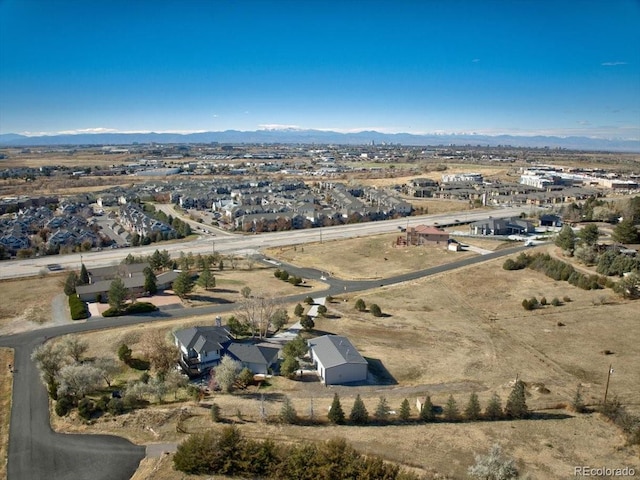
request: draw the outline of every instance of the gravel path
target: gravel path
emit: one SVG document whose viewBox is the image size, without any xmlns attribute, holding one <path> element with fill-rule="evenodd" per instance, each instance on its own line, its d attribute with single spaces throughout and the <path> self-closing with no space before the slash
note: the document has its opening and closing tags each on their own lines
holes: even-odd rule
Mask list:
<svg viewBox="0 0 640 480">
<path fill-rule="evenodd" d="M 69 311 L 67 301 L 67 297 L 62 293 L 57 295 L 53 298 L 51 306 L 52 306 L 51 317 L 52 323 L 55 325 L 60 325 L 67 324 L 72 322 Z"/>
</svg>

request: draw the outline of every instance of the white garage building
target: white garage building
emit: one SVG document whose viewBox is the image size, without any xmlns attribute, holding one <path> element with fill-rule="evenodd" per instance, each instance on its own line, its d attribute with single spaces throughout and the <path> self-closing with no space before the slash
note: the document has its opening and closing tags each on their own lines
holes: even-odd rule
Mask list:
<svg viewBox="0 0 640 480">
<path fill-rule="evenodd" d="M 311 357 L 317 369 L 317 372 L 322 382 L 328 385 L 342 384 L 346 383 L 366 381 L 368 373 L 368 363 L 346 337 L 334 335 L 324 335 L 326 336 L 317 337 L 308 341 Z"/>
</svg>

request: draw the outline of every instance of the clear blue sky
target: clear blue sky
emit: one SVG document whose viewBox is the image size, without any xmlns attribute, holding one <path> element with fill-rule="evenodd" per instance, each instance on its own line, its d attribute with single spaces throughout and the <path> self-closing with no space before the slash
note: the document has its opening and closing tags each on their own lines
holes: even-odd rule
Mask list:
<svg viewBox="0 0 640 480">
<path fill-rule="evenodd" d="M 570 135 L 640 139 L 640 2 L 636 0 L 520 0 L 270 1 L 218 0 L 187 1 L 99 0 L 0 0 L 0 133 L 84 131 L 190 131 L 251 130 L 277 125 L 350 131 L 373 129 L 386 132 L 459 132 Z"/>
</svg>

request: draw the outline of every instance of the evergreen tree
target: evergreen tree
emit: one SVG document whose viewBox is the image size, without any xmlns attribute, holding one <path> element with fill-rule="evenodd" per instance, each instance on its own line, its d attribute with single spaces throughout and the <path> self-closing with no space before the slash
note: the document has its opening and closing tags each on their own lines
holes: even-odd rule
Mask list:
<svg viewBox="0 0 640 480">
<path fill-rule="evenodd" d="M 432 403 L 431 399 L 429 395 L 427 395 L 423 404 L 420 411 L 419 418 L 423 421 L 427 422 L 431 422 L 435 420 L 435 416 L 434 407 Z"/>
<path fill-rule="evenodd" d="M 128 293 L 128 291 L 124 284 L 123 280 L 119 277 L 117 277 L 111 282 L 108 294 L 108 302 L 111 308 L 119 312 L 123 310 L 126 300 Z"/>
<path fill-rule="evenodd" d="M 375 411 L 374 414 L 375 419 L 380 422 L 384 422 L 388 420 L 389 416 L 389 406 L 385 397 L 380 397 L 380 398 Z"/>
<path fill-rule="evenodd" d="M 600 235 L 599 229 L 596 224 L 591 223 L 586 225 L 579 231 L 578 236 L 585 244 L 589 246 L 593 246 L 597 241 Z"/>
<path fill-rule="evenodd" d="M 450 395 L 445 406 L 443 414 L 444 414 L 444 418 L 448 421 L 453 422 L 458 421 L 460 416 L 458 407 L 457 403 L 452 395 Z"/>
<path fill-rule="evenodd" d="M 182 271 L 174 281 L 172 286 L 175 294 L 182 299 L 186 297 L 193 289 L 194 284 L 190 274 L 188 271 Z"/>
<path fill-rule="evenodd" d="M 215 278 L 212 274 L 208 265 L 205 263 L 202 271 L 199 276 L 197 281 L 198 285 L 208 291 L 210 288 L 215 288 Z"/>
<path fill-rule="evenodd" d="M 377 304 L 371 304 L 370 309 L 371 314 L 376 317 L 380 317 L 382 316 L 382 312 L 380 308 Z"/>
<path fill-rule="evenodd" d="M 633 244 L 638 242 L 638 231 L 634 224 L 634 220 L 630 217 L 620 222 L 614 229 L 612 235 L 613 240 L 620 243 L 627 244 Z"/>
<path fill-rule="evenodd" d="M 571 254 L 572 255 L 575 248 L 575 234 L 569 224 L 565 224 L 562 229 L 557 236 L 555 240 L 555 245 L 562 249 L 562 250 Z"/>
<path fill-rule="evenodd" d="M 298 303 L 295 308 L 294 311 L 294 315 L 298 316 L 296 317 L 300 317 L 303 315 L 304 311 L 304 307 L 299 303 Z"/>
<path fill-rule="evenodd" d="M 521 380 L 517 380 L 507 400 L 505 407 L 505 415 L 510 418 L 520 419 L 528 417 L 528 409 L 526 403 L 526 399 L 525 384 Z"/>
<path fill-rule="evenodd" d="M 295 424 L 297 421 L 297 413 L 289 397 L 285 397 L 280 413 L 280 419 L 282 423 L 289 424 Z"/>
<path fill-rule="evenodd" d="M 300 323 L 304 330 L 308 331 L 312 330 L 315 326 L 315 323 L 311 316 L 307 315 L 306 315 L 301 319 Z"/>
<path fill-rule="evenodd" d="M 78 285 L 78 277 L 76 273 L 72 271 L 67 275 L 64 286 L 64 293 L 68 296 L 72 295 L 76 293 L 76 285 Z"/>
<path fill-rule="evenodd" d="M 470 395 L 469 400 L 464 412 L 466 419 L 471 421 L 475 421 L 479 419 L 481 415 L 481 409 L 479 401 L 477 394 L 474 392 Z"/>
<path fill-rule="evenodd" d="M 485 412 L 485 418 L 488 420 L 500 420 L 503 416 L 503 412 L 500 397 L 495 392 L 490 399 L 487 405 Z"/>
<path fill-rule="evenodd" d="M 366 304 L 363 299 L 358 299 L 355 304 L 356 311 L 357 310 L 361 312 L 366 310 Z"/>
<path fill-rule="evenodd" d="M 88 285 L 90 281 L 88 272 L 86 266 L 82 262 L 81 269 L 78 284 L 83 285 Z"/>
<path fill-rule="evenodd" d="M 367 410 L 359 394 L 358 394 L 355 400 L 349 417 L 351 422 L 358 425 L 363 425 L 367 424 L 369 419 L 369 415 Z"/>
<path fill-rule="evenodd" d="M 152 268 L 147 266 L 144 270 L 144 278 L 145 276 L 144 287 L 145 291 L 151 295 L 155 295 L 158 289 L 157 286 L 157 278 Z"/>
<path fill-rule="evenodd" d="M 401 421 L 408 421 L 410 417 L 411 413 L 409 401 L 406 398 L 402 401 L 399 412 L 399 417 Z"/>
<path fill-rule="evenodd" d="M 328 418 L 331 423 L 341 425 L 345 423 L 345 415 L 341 405 L 339 397 L 337 393 L 334 393 L 334 397 L 328 414 Z"/>
<path fill-rule="evenodd" d="M 155 271 L 157 271 L 161 269 L 163 265 L 163 258 L 161 253 L 156 249 L 153 254 L 149 257 L 149 263 L 151 268 Z"/>
</svg>

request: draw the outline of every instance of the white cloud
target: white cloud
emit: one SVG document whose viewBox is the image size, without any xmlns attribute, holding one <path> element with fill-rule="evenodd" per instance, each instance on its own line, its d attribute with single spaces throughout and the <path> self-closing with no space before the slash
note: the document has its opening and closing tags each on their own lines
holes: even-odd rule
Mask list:
<svg viewBox="0 0 640 480">
<path fill-rule="evenodd" d="M 603 66 L 616 66 L 625 65 L 629 64 L 627 62 L 619 61 L 611 61 L 609 62 L 604 62 L 600 64 Z"/>
<path fill-rule="evenodd" d="M 472 61 L 472 63 L 476 63 L 480 62 L 480 59 L 476 58 L 475 57 Z"/>
</svg>

